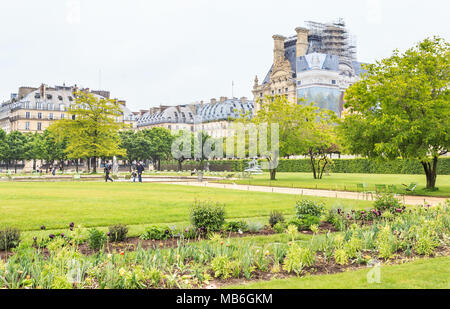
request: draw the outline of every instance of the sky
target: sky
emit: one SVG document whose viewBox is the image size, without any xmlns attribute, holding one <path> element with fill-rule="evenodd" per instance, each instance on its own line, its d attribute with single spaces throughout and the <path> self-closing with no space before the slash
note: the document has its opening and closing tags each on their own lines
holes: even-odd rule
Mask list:
<svg viewBox="0 0 450 309">
<path fill-rule="evenodd" d="M 126 100 L 129 108 L 135 111 L 161 105 L 187 104 L 197 101 L 228 96 L 252 98 L 251 90 L 256 75 L 262 80 L 271 66 L 273 58 L 273 35 L 295 36 L 295 28 L 307 21 L 329 22 L 342 17 L 350 32 L 356 36 L 358 61 L 371 62 L 390 56 L 394 49 L 405 50 L 427 37 L 438 35 L 450 42 L 450 26 L 448 20 L 450 1 L 446 0 L 328 0 L 272 0 L 157 0 L 18 0 L 12 1 L 0 0 L 0 102 L 5 101 L 22 86 L 38 87 L 42 83 L 52 86 L 64 84 L 110 91 L 112 97 Z"/>
</svg>

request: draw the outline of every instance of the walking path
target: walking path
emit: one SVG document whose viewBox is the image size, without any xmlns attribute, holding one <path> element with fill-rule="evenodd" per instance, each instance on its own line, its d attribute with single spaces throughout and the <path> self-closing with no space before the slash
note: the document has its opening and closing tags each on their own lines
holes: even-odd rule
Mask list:
<svg viewBox="0 0 450 309">
<path fill-rule="evenodd" d="M 339 198 L 363 200 L 366 199 L 372 200 L 374 197 L 370 195 L 366 196 L 361 193 L 355 192 L 342 191 L 320 190 L 311 189 L 291 188 L 278 187 L 258 186 L 247 185 L 229 184 L 211 183 L 206 181 L 204 182 L 184 182 L 181 181 L 177 182 L 163 182 L 169 184 L 185 185 L 203 187 L 230 189 L 249 191 L 266 192 L 300 195 L 326 197 Z M 399 199 L 408 205 L 421 205 L 428 204 L 433 206 L 445 202 L 446 198 L 419 196 L 400 196 Z"/>
</svg>

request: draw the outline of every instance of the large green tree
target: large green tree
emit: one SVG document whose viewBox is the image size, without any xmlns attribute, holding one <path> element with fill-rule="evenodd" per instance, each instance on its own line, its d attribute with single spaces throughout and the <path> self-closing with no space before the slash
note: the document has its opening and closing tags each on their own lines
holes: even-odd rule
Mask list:
<svg viewBox="0 0 450 309">
<path fill-rule="evenodd" d="M 395 50 L 391 57 L 366 66 L 367 72 L 362 79 L 348 89 L 345 96 L 346 102 L 345 106 L 349 113 L 340 127 L 341 135 L 350 153 L 385 159 L 394 159 L 398 157 L 418 159 L 422 163 L 426 176 L 428 189 L 435 189 L 438 157 L 446 153 L 450 145 L 450 92 L 449 88 L 450 78 L 450 61 L 449 44 L 440 38 L 435 37 L 431 39 L 426 39 L 404 53 Z"/>
<path fill-rule="evenodd" d="M 160 163 L 161 159 L 168 159 L 171 154 L 171 145 L 174 139 L 174 137 L 168 129 L 160 127 L 156 127 L 149 129 L 144 129 L 138 133 L 143 135 L 143 139 L 139 142 L 144 143 L 142 151 L 144 152 L 145 158 L 149 158 L 153 161 L 154 167 L 158 170 L 160 170 Z"/>
<path fill-rule="evenodd" d="M 100 98 L 91 93 L 83 92 L 78 92 L 74 94 L 76 100 L 69 108 L 70 119 L 65 119 L 57 121 L 49 127 L 49 131 L 56 136 L 58 136 L 58 140 L 66 139 L 67 143 L 66 152 L 69 158 L 84 158 L 88 159 L 92 158 L 94 163 L 92 172 L 96 173 L 97 163 L 97 159 L 101 157 L 124 156 L 126 151 L 120 147 L 120 142 L 119 131 L 127 125 L 117 121 L 117 118 L 122 116 L 122 110 L 119 101 L 104 98 Z"/>
<path fill-rule="evenodd" d="M 266 97 L 261 103 L 261 108 L 253 118 L 247 122 L 253 123 L 258 126 L 263 124 L 267 124 L 269 136 L 272 134 L 271 130 L 272 124 L 277 124 L 279 137 L 278 147 L 278 151 L 271 146 L 271 138 L 267 139 L 267 149 L 265 152 L 258 148 L 259 155 L 265 158 L 269 161 L 271 181 L 276 179 L 276 169 L 278 157 L 284 157 L 294 155 L 307 155 L 310 159 L 314 179 L 322 179 L 323 171 L 329 162 L 327 155 L 332 150 L 335 145 L 336 141 L 334 130 L 334 126 L 337 120 L 335 113 L 329 110 L 319 108 L 312 103 L 308 103 L 301 99 L 297 103 L 289 102 L 285 96 L 276 96 L 274 97 Z"/>
</svg>

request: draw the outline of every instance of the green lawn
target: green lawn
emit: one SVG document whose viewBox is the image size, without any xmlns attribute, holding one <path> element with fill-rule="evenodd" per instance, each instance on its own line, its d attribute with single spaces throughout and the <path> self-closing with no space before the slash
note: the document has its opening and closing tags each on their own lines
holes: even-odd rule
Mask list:
<svg viewBox="0 0 450 309">
<path fill-rule="evenodd" d="M 244 179 L 233 181 L 228 180 L 220 181 L 224 183 L 231 183 L 257 185 L 285 187 L 311 188 L 352 191 L 357 191 L 357 183 L 367 183 L 370 190 L 375 191 L 375 184 L 397 185 L 397 193 L 405 193 L 402 184 L 409 184 L 413 182 L 419 183 L 415 195 L 437 196 L 450 197 L 450 175 L 438 175 L 437 180 L 437 186 L 440 190 L 431 192 L 425 190 L 426 184 L 426 179 L 424 175 L 370 174 L 345 174 L 341 173 L 331 174 L 328 176 L 324 175 L 322 180 L 313 179 L 312 173 L 277 173 L 275 181 L 271 181 L 268 172 L 261 175 L 253 175 L 251 179 Z"/>
<path fill-rule="evenodd" d="M 441 258 L 423 259 L 412 262 L 399 265 L 385 265 L 380 267 L 380 283 L 368 283 L 367 276 L 370 269 L 364 269 L 336 274 L 330 275 L 314 275 L 303 277 L 294 277 L 287 279 L 280 279 L 235 286 L 228 286 L 224 288 L 249 289 L 449 289 L 450 267 L 450 257 L 439 257 Z"/>
<path fill-rule="evenodd" d="M 187 222 L 190 207 L 195 200 L 209 200 L 226 204 L 226 218 L 245 218 L 264 217 L 268 216 L 271 210 L 277 209 L 288 215 L 293 214 L 295 201 L 301 197 L 293 195 L 272 193 L 250 192 L 235 190 L 160 184 L 154 183 L 115 183 L 93 182 L 5 182 L 0 184 L 0 225 L 14 226 L 24 231 L 37 231 L 43 224 L 49 229 L 60 229 L 67 228 L 68 223 L 72 222 L 88 227 L 96 226 L 103 227 L 119 223 L 140 227 L 144 225 L 168 223 Z M 370 207 L 372 203 L 368 201 L 314 197 L 306 198 L 324 201 L 328 207 L 336 206 L 356 208 L 361 207 Z"/>
</svg>

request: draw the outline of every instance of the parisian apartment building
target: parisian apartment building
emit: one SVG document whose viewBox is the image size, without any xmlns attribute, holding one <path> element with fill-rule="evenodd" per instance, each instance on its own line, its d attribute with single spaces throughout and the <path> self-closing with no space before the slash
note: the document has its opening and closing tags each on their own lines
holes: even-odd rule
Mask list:
<svg viewBox="0 0 450 309">
<path fill-rule="evenodd" d="M 42 83 L 39 87 L 20 87 L 17 93 L 12 93 L 9 100 L 0 104 L 0 128 L 7 132 L 15 131 L 26 132 L 36 132 L 41 133 L 55 121 L 61 119 L 68 119 L 69 116 L 68 111 L 71 104 L 74 104 L 75 100 L 73 93 L 79 90 L 91 93 L 98 98 L 105 98 L 110 99 L 110 92 L 102 90 L 91 90 L 87 88 L 80 89 L 76 86 L 59 86 L 49 87 Z M 122 100 L 118 100 L 122 110 L 122 115 L 116 118 L 116 122 L 122 122 L 134 127 L 136 123 L 135 116 L 126 106 L 126 101 Z"/>
</svg>

